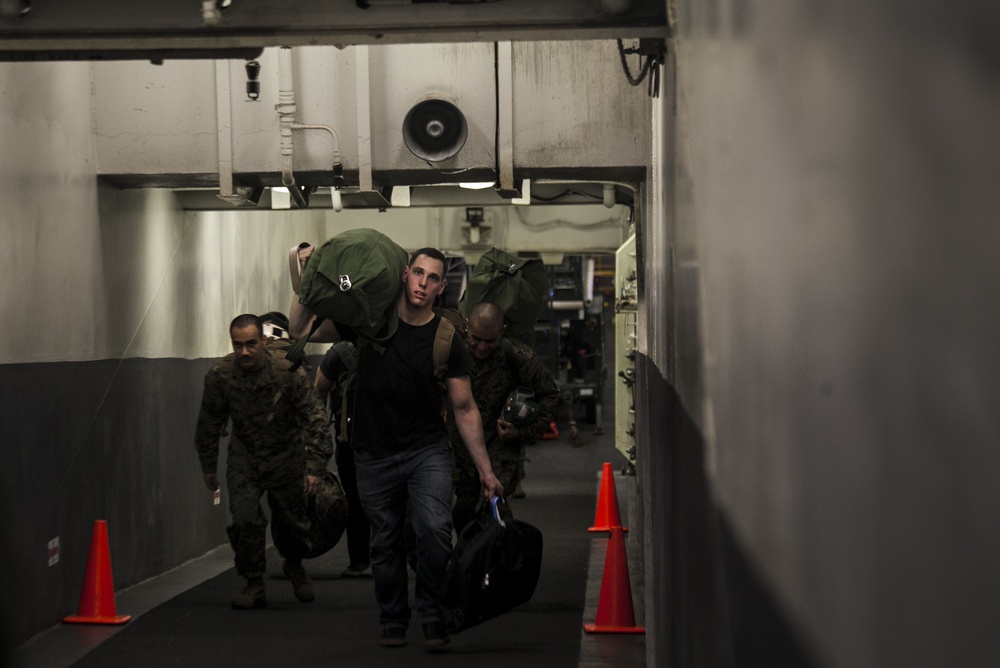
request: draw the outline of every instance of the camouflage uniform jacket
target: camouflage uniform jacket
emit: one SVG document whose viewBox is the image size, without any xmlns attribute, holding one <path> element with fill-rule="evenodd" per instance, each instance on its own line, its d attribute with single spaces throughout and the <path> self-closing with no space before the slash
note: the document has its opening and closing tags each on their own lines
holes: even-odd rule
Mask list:
<svg viewBox="0 0 1000 668">
<path fill-rule="evenodd" d="M 559 390 L 549 370 L 528 346 L 516 340 L 506 339 L 490 356 L 482 360 L 472 357 L 471 381 L 473 396 L 481 414 L 487 449 L 493 460 L 502 452 L 510 457 L 519 458 L 523 446 L 541 438 L 554 418 L 559 398 Z M 503 441 L 497 432 L 496 421 L 500 416 L 509 394 L 517 385 L 532 388 L 540 408 L 537 418 L 532 424 L 519 429 L 519 438 Z M 453 421 L 449 420 L 451 431 L 451 442 L 459 446 L 462 442 Z M 464 447 L 455 447 L 456 457 L 464 460 L 469 458 Z M 511 373 L 515 368 L 517 372 L 516 377 Z M 507 359 L 508 354 L 512 355 L 512 360 Z"/>
<path fill-rule="evenodd" d="M 232 418 L 233 436 L 230 440 L 228 457 L 245 459 L 255 473 L 258 483 L 267 486 L 284 484 L 304 475 L 323 475 L 333 450 L 328 418 L 307 374 L 301 369 L 291 372 L 291 364 L 282 353 L 268 351 L 268 364 L 259 372 L 248 373 L 235 364 L 235 355 L 231 354 L 213 365 L 206 375 L 195 441 L 203 473 L 216 473 L 220 438 L 228 418 Z"/>
</svg>

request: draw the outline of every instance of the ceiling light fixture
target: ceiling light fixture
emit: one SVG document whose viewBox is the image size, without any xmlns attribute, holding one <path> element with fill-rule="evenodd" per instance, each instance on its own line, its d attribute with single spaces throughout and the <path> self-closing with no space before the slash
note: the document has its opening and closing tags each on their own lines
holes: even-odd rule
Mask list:
<svg viewBox="0 0 1000 668">
<path fill-rule="evenodd" d="M 273 187 L 270 189 L 271 199 L 271 210 L 290 209 L 291 207 L 291 195 L 288 187 Z"/>
<path fill-rule="evenodd" d="M 531 205 L 530 183 L 530 179 L 524 179 L 521 184 L 520 190 L 522 194 L 518 197 L 511 198 L 511 203 L 517 205 Z"/>
<path fill-rule="evenodd" d="M 390 200 L 392 207 L 409 207 L 411 202 L 411 191 L 409 186 L 393 186 L 391 190 Z"/>
</svg>

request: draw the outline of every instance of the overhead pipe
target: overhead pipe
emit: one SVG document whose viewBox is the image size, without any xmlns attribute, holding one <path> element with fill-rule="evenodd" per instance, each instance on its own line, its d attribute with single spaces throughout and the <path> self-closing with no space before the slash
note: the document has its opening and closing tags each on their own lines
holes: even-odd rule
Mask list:
<svg viewBox="0 0 1000 668">
<path fill-rule="evenodd" d="M 612 184 L 603 184 L 603 205 L 608 208 L 612 208 L 616 202 L 615 186 Z"/>
<path fill-rule="evenodd" d="M 292 129 L 296 108 L 292 72 L 291 47 L 279 47 L 279 79 L 278 102 L 275 107 L 279 115 L 280 137 L 280 151 L 282 158 L 282 184 L 288 188 L 295 208 L 307 208 L 307 203 L 301 191 L 295 182 L 293 170 L 293 150 Z"/>
<path fill-rule="evenodd" d="M 334 129 L 328 125 L 318 124 L 303 124 L 295 122 L 294 118 L 296 110 L 291 47 L 279 47 L 279 79 L 278 102 L 275 108 L 279 115 L 280 137 L 280 148 L 282 159 L 282 184 L 287 187 L 292 197 L 294 208 L 307 208 L 308 203 L 302 191 L 295 183 L 293 164 L 294 152 L 292 134 L 293 130 L 306 130 L 315 129 L 324 130 L 330 133 L 334 142 L 334 159 L 333 164 L 334 182 L 331 192 L 334 211 L 341 211 L 343 207 L 340 189 L 343 180 L 342 165 L 340 160 L 339 139 Z"/>
<path fill-rule="evenodd" d="M 583 276 L 583 294 L 585 306 L 589 308 L 593 303 L 594 296 L 595 258 L 589 256 L 585 262 Z"/>
<path fill-rule="evenodd" d="M 334 177 L 334 184 L 331 190 L 333 209 L 338 212 L 343 209 L 342 198 L 340 189 L 343 179 L 342 165 L 340 160 L 339 139 L 334 129 L 328 125 L 320 124 L 308 124 L 292 123 L 292 130 L 324 130 L 330 133 L 334 141 L 334 147 L 333 151 L 334 159 L 333 167 Z"/>
</svg>

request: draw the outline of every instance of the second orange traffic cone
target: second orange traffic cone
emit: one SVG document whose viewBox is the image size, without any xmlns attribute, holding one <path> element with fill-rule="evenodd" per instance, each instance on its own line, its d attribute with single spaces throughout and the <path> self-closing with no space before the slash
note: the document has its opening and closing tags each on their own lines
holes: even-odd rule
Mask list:
<svg viewBox="0 0 1000 668">
<path fill-rule="evenodd" d="M 583 624 L 586 633 L 645 633 L 645 627 L 636 625 L 635 620 L 623 530 L 620 526 L 612 527 L 611 537 L 609 541 L 606 555 L 595 621 L 593 624 Z"/>
<path fill-rule="evenodd" d="M 77 614 L 63 618 L 63 622 L 76 623 L 107 624 L 123 624 L 131 620 L 131 615 L 117 615 L 109 551 L 106 520 L 97 520 L 94 524 L 91 547 Z"/>
<path fill-rule="evenodd" d="M 598 532 L 609 531 L 614 527 L 621 527 L 625 532 L 628 528 L 622 527 L 618 502 L 611 463 L 607 462 L 603 464 L 601 481 L 594 525 L 587 530 L 591 532 Z"/>
</svg>

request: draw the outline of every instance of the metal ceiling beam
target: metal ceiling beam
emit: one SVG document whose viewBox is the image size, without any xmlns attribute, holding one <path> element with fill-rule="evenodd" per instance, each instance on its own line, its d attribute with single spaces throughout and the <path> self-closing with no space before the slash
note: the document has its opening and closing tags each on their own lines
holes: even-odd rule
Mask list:
<svg viewBox="0 0 1000 668">
<path fill-rule="evenodd" d="M 0 15 L 0 61 L 59 60 L 120 60 L 180 58 L 248 58 L 266 47 L 279 46 L 465 42 L 580 40 L 669 36 L 664 0 L 632 0 L 624 13 L 607 13 L 596 0 L 495 0 L 491 2 L 374 5 L 364 10 L 353 0 L 302 0 L 292 3 L 276 0 L 237 0 L 201 3 L 180 0 L 140 3 L 133 0 L 48 0 L 34 3 L 26 14 L 16 16 Z M 208 10 L 228 4 L 224 9 Z"/>
</svg>

